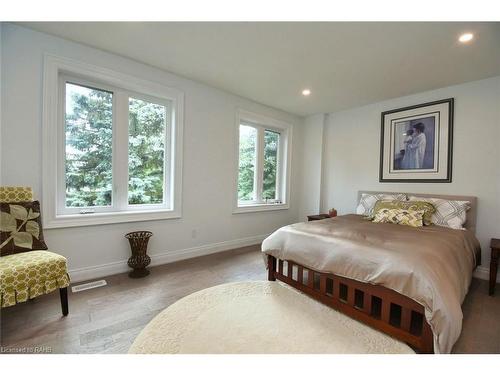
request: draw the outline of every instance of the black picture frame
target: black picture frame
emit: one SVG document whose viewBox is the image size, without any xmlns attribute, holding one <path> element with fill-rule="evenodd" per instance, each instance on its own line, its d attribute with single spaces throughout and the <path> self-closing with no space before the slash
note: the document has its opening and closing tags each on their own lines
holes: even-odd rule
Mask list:
<svg viewBox="0 0 500 375">
<path fill-rule="evenodd" d="M 381 126 L 380 149 L 380 157 L 379 182 L 384 183 L 452 183 L 453 151 L 453 135 L 454 113 L 454 98 L 449 98 L 396 109 L 385 111 L 381 113 Z M 423 109 L 430 106 L 440 105 L 443 104 L 448 104 L 448 137 L 447 162 L 446 167 L 447 169 L 445 178 L 427 178 L 423 179 L 411 178 L 384 178 L 384 166 L 385 168 L 384 161 L 385 141 L 384 136 L 385 132 L 386 116 L 388 115 L 415 109 Z M 408 172 L 410 175 L 412 172 Z"/>
</svg>

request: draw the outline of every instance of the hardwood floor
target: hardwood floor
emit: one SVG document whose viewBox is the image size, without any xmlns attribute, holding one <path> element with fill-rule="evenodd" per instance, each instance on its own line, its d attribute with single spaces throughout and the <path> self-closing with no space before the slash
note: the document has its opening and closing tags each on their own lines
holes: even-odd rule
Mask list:
<svg viewBox="0 0 500 375">
<path fill-rule="evenodd" d="M 125 353 L 137 335 L 150 320 L 165 308 L 179 299 L 197 290 L 227 282 L 251 280 L 266 280 L 267 276 L 258 245 L 151 268 L 151 275 L 143 279 L 131 279 L 125 274 L 106 277 L 107 286 L 77 293 L 69 293 L 70 314 L 63 318 L 60 311 L 59 294 L 55 293 L 40 297 L 32 301 L 1 310 L 1 345 L 4 352 L 13 348 L 36 348 L 36 351 L 59 353 Z M 454 349 L 455 353 L 500 353 L 500 295 L 493 297 L 487 296 L 487 281 L 474 279 L 469 293 L 463 305 L 464 321 L 462 334 Z"/>
</svg>

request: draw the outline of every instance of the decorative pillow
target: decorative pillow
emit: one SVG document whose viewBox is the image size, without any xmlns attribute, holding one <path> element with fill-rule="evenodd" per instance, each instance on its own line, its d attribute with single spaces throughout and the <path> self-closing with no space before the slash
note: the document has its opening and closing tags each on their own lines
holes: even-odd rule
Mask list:
<svg viewBox="0 0 500 375">
<path fill-rule="evenodd" d="M 5 203 L 11 203 L 28 202 L 33 200 L 33 195 L 31 187 L 4 186 L 0 186 L 0 202 Z"/>
<path fill-rule="evenodd" d="M 466 221 L 466 213 L 470 206 L 470 202 L 466 201 L 456 201 L 437 198 L 426 198 L 413 196 L 409 196 L 409 201 L 423 201 L 431 203 L 435 207 L 436 211 L 432 216 L 432 221 L 435 225 L 452 228 L 453 229 L 464 229 L 463 226 Z"/>
<path fill-rule="evenodd" d="M 371 216 L 375 203 L 379 200 L 389 200 L 406 201 L 406 195 L 401 193 L 389 194 L 378 194 L 362 193 L 359 204 L 357 208 L 356 213 L 360 215 Z"/>
<path fill-rule="evenodd" d="M 423 227 L 423 218 L 425 211 L 418 211 L 403 209 L 396 208 L 396 209 L 383 208 L 378 211 L 374 217 L 373 222 L 380 223 L 390 223 L 415 227 Z"/>
<path fill-rule="evenodd" d="M 2 256 L 24 252 L 32 250 L 46 250 L 47 247 L 44 241 L 40 213 L 40 205 L 38 200 L 31 202 L 23 202 L 11 204 L 7 203 L 0 203 L 0 255 Z"/>
<path fill-rule="evenodd" d="M 373 210 L 372 219 L 377 213 L 377 212 L 384 208 L 389 209 L 403 209 L 413 211 L 424 211 L 423 222 L 424 225 L 432 225 L 432 216 L 436 211 L 435 207 L 431 203 L 422 201 L 404 201 L 406 202 L 398 201 L 392 201 L 380 200 L 376 202 Z"/>
</svg>

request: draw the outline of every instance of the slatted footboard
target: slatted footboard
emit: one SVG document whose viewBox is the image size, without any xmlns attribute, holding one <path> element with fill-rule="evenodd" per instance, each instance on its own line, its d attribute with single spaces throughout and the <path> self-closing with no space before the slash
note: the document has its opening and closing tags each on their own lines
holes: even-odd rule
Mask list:
<svg viewBox="0 0 500 375">
<path fill-rule="evenodd" d="M 336 275 L 314 271 L 294 262 L 278 259 L 268 255 L 268 277 L 270 281 L 279 280 L 303 292 L 321 302 L 351 317 L 406 343 L 420 353 L 433 353 L 433 335 L 431 329 L 424 316 L 424 307 L 415 301 L 390 289 L 380 286 L 361 282 Z"/>
</svg>

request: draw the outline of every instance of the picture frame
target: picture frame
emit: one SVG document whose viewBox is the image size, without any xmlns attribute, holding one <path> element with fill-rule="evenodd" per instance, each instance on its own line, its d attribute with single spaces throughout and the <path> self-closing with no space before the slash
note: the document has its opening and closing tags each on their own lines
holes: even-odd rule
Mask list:
<svg viewBox="0 0 500 375">
<path fill-rule="evenodd" d="M 453 131 L 454 98 L 440 100 L 387 111 L 381 113 L 380 167 L 379 181 L 398 183 L 404 182 L 419 183 L 450 183 L 452 179 Z"/>
</svg>

